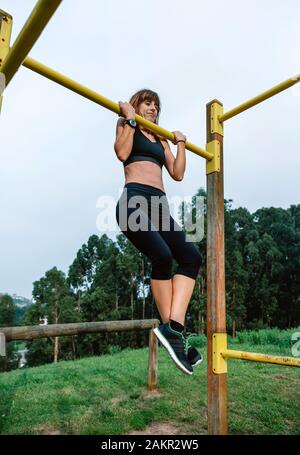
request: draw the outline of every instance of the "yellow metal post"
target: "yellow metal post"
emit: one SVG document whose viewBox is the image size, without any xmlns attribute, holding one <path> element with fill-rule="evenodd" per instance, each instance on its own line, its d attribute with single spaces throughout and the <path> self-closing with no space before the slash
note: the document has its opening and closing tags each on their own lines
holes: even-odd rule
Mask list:
<svg viewBox="0 0 300 455">
<path fill-rule="evenodd" d="M 300 358 L 297 358 L 264 354 L 260 353 L 256 353 L 240 351 L 224 349 L 225 350 L 221 349 L 221 355 L 225 360 L 229 358 L 234 359 L 238 359 L 257 362 L 275 364 L 279 365 L 286 366 L 300 367 Z"/>
<path fill-rule="evenodd" d="M 15 41 L 6 58 L 1 68 L 1 72 L 5 73 L 6 81 L 6 86 L 7 86 L 19 68 L 39 37 L 52 16 L 62 1 L 63 0 L 39 0 Z"/>
<path fill-rule="evenodd" d="M 77 82 L 57 71 L 30 57 L 27 57 L 23 63 L 23 66 L 55 82 L 64 87 L 69 89 L 82 96 L 104 107 L 109 110 L 118 114 L 120 113 L 119 103 L 114 102 L 93 90 L 92 90 Z M 135 119 L 137 123 L 162 136 L 171 141 L 174 141 L 174 135 L 167 130 L 149 121 L 136 114 Z M 213 154 L 187 141 L 186 144 L 186 149 L 208 160 L 213 159 Z"/>
<path fill-rule="evenodd" d="M 227 373 L 227 362 L 222 355 L 227 349 L 227 334 L 225 333 L 216 333 L 214 334 L 213 335 L 213 348 L 212 355 L 213 361 L 212 359 L 213 373 L 216 374 L 220 374 Z"/>
<path fill-rule="evenodd" d="M 249 100 L 240 105 L 233 109 L 219 116 L 219 122 L 223 122 L 231 118 L 252 107 L 277 94 L 282 91 L 287 89 L 300 81 L 300 73 L 293 77 L 279 84 L 268 90 Z"/>
<path fill-rule="evenodd" d="M 5 59 L 9 51 L 12 27 L 12 16 L 5 12 L 0 9 L 0 71 L 3 65 Z M 2 99 L 3 99 L 2 94 L 5 88 L 6 84 L 6 80 L 5 75 L 0 72 L 0 114 L 1 113 Z"/>
<path fill-rule="evenodd" d="M 207 152 L 211 153 L 213 156 L 212 160 L 206 162 L 206 174 L 209 174 L 215 172 L 220 172 L 220 150 L 221 146 L 220 141 L 216 140 L 211 140 L 213 141 L 206 143 L 206 148 Z"/>
<path fill-rule="evenodd" d="M 227 333 L 213 333 L 213 350 L 212 354 L 213 358 L 213 370 L 214 374 L 220 374 L 227 373 L 227 359 L 237 359 L 256 362 L 274 364 L 278 365 L 287 366 L 300 367 L 300 358 L 283 356 L 263 354 L 264 353 L 259 353 L 231 350 L 227 348 Z"/>
</svg>

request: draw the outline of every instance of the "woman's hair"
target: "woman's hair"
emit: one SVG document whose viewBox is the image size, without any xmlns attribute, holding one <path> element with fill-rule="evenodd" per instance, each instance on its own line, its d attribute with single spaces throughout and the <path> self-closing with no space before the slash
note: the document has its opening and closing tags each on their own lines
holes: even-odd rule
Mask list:
<svg viewBox="0 0 300 455">
<path fill-rule="evenodd" d="M 131 97 L 129 103 L 133 106 L 135 110 L 138 108 L 139 104 L 147 100 L 148 101 L 154 101 L 157 105 L 157 116 L 154 123 L 158 124 L 159 116 L 161 109 L 161 103 L 159 97 L 157 93 L 149 89 L 141 89 L 133 95 Z"/>
</svg>

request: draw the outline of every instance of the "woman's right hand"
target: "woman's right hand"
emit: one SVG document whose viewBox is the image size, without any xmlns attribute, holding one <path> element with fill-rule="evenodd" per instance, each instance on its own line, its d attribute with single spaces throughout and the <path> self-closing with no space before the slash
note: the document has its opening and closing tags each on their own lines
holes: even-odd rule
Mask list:
<svg viewBox="0 0 300 455">
<path fill-rule="evenodd" d="M 120 112 L 119 116 L 124 117 L 127 119 L 134 119 L 135 117 L 135 110 L 133 106 L 130 103 L 126 102 L 119 101 Z"/>
</svg>

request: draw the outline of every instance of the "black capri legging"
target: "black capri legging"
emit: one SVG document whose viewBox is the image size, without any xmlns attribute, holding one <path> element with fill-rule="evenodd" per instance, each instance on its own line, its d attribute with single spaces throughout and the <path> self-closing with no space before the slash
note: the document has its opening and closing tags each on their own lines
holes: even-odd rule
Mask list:
<svg viewBox="0 0 300 455">
<path fill-rule="evenodd" d="M 126 183 L 116 206 L 116 219 L 121 231 L 132 243 L 138 250 L 144 254 L 151 260 L 152 266 L 151 279 L 167 280 L 172 278 L 172 266 L 174 258 L 178 264 L 176 274 L 184 275 L 191 278 L 196 279 L 202 262 L 202 257 L 200 253 L 193 243 L 186 241 L 184 232 L 170 214 L 166 193 L 155 187 L 148 185 L 134 182 Z"/>
</svg>

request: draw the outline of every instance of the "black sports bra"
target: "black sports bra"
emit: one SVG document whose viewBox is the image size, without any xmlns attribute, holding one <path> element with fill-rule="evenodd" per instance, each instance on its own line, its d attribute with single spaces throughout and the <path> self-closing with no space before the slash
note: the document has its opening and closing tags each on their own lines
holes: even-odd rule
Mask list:
<svg viewBox="0 0 300 455">
<path fill-rule="evenodd" d="M 138 125 L 137 125 L 134 133 L 132 151 L 127 160 L 123 162 L 124 168 L 126 165 L 136 161 L 149 161 L 153 162 L 157 164 L 162 168 L 165 163 L 165 157 L 164 148 L 160 141 L 153 142 L 142 133 Z"/>
</svg>

